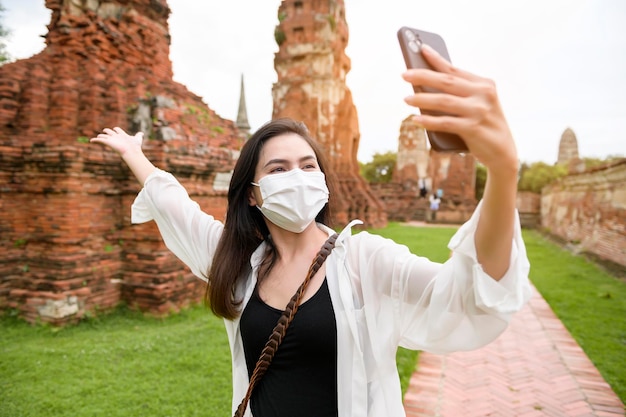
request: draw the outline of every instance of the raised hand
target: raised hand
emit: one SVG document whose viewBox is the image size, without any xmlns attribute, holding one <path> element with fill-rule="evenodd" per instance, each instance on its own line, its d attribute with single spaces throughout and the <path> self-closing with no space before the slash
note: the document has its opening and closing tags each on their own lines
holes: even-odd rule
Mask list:
<svg viewBox="0 0 626 417">
<path fill-rule="evenodd" d="M 431 93 L 419 92 L 404 99 L 408 104 L 425 109 L 453 114 L 451 116 L 418 115 L 414 119 L 427 130 L 450 132 L 457 134 L 463 138 L 472 154 L 490 170 L 517 172 L 518 158 L 514 141 L 500 104 L 494 82 L 455 67 L 429 46 L 422 45 L 422 55 L 436 71 L 425 69 L 410 69 L 402 75 L 405 80 L 416 86 L 427 86 L 441 91 L 441 93 Z"/>
<path fill-rule="evenodd" d="M 428 130 L 449 132 L 457 134 L 464 140 L 472 154 L 487 167 L 488 175 L 482 202 L 480 217 L 475 236 L 476 253 L 483 270 L 496 279 L 500 279 L 509 267 L 515 220 L 518 156 L 513 138 L 499 101 L 494 82 L 462 70 L 455 67 L 430 47 L 423 45 L 421 50 L 424 57 L 435 71 L 428 69 L 411 69 L 403 74 L 403 78 L 415 86 L 427 86 L 441 91 L 441 93 L 430 93 L 420 92 L 404 99 L 408 104 L 424 109 L 452 114 L 439 116 L 429 115 L 415 116 L 415 121 Z"/>
<path fill-rule="evenodd" d="M 90 139 L 90 142 L 105 145 L 118 152 L 122 158 L 133 172 L 139 182 L 143 185 L 146 179 L 156 168 L 145 156 L 141 148 L 143 137 L 143 133 L 139 132 L 133 136 L 128 135 L 124 130 L 118 127 L 112 129 L 108 128 L 103 129 L 103 132 L 99 134 L 95 137 Z"/>
<path fill-rule="evenodd" d="M 114 127 L 113 129 L 107 128 L 103 129 L 103 132 L 99 134 L 95 137 L 90 139 L 90 142 L 97 143 L 107 146 L 116 151 L 122 156 L 123 156 L 129 151 L 141 150 L 141 147 L 143 139 L 143 132 L 139 132 L 132 136 L 128 134 L 122 129 L 118 127 Z"/>
</svg>

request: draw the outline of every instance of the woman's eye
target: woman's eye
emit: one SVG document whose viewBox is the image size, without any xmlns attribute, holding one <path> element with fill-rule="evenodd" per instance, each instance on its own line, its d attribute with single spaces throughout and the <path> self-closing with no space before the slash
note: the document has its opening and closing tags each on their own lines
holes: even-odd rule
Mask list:
<svg viewBox="0 0 626 417">
<path fill-rule="evenodd" d="M 304 166 L 303 169 L 310 170 L 315 170 L 317 169 L 317 165 L 313 164 L 308 164 Z"/>
<path fill-rule="evenodd" d="M 284 172 L 286 170 L 282 167 L 276 167 L 272 169 L 271 168 L 270 173 L 280 172 Z"/>
</svg>

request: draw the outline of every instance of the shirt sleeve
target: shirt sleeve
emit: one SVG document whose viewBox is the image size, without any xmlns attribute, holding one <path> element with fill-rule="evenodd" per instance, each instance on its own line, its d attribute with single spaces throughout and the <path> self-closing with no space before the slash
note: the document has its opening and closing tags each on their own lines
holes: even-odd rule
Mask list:
<svg viewBox="0 0 626 417">
<path fill-rule="evenodd" d="M 456 232 L 448 246 L 452 251 L 451 257 L 442 265 L 411 253 L 406 246 L 397 244 L 391 240 L 362 232 L 358 252 L 358 265 L 363 301 L 367 309 L 374 309 L 378 328 L 383 328 L 391 319 L 395 323 L 393 336 L 401 346 L 411 349 L 442 353 L 479 348 L 494 340 L 504 331 L 513 313 L 521 309 L 530 297 L 531 293 L 528 279 L 529 265 L 518 219 L 516 220 L 509 269 L 498 282 L 484 272 L 477 260 L 474 237 L 480 214 L 480 203 L 471 219 Z"/>
<path fill-rule="evenodd" d="M 198 204 L 190 198 L 186 190 L 170 173 L 157 169 L 146 180 L 143 187 L 131 207 L 131 220 L 132 224 L 155 221 L 166 246 L 171 251 L 185 264 L 190 268 L 194 275 L 206 281 L 208 268 L 220 238 L 223 228 L 223 224 L 201 210 Z"/>
</svg>

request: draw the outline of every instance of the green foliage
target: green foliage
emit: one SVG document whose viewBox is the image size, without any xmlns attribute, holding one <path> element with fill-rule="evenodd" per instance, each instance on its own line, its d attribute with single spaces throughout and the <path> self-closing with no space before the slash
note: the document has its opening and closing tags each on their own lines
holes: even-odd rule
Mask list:
<svg viewBox="0 0 626 417">
<path fill-rule="evenodd" d="M 80 136 L 77 138 L 77 142 L 82 143 L 89 143 L 89 138 L 85 136 Z"/>
<path fill-rule="evenodd" d="M 335 31 L 337 23 L 336 25 L 336 22 L 335 17 L 331 14 L 329 14 L 327 18 L 332 31 Z"/>
<path fill-rule="evenodd" d="M 2 13 L 6 10 L 0 2 L 0 66 L 12 60 L 12 58 L 9 54 L 6 49 L 6 39 L 10 36 L 10 31 L 4 26 Z"/>
<path fill-rule="evenodd" d="M 20 248 L 25 246 L 27 242 L 27 240 L 22 238 L 16 240 L 13 245 L 16 248 Z"/>
<path fill-rule="evenodd" d="M 275 28 L 274 34 L 275 40 L 276 42 L 279 46 L 286 41 L 286 36 L 284 31 L 278 27 Z"/>
<path fill-rule="evenodd" d="M 476 167 L 475 192 L 475 197 L 477 200 L 481 200 L 483 196 L 486 183 L 487 175 L 487 170 L 485 166 L 477 162 Z"/>
<path fill-rule="evenodd" d="M 615 155 L 610 155 L 603 159 L 587 157 L 583 158 L 585 164 L 585 168 L 588 169 L 608 164 L 624 158 L 623 156 Z"/>
<path fill-rule="evenodd" d="M 361 176 L 371 183 L 387 183 L 391 181 L 397 158 L 397 153 L 393 152 L 387 152 L 383 154 L 379 153 L 374 154 L 371 161 L 367 163 L 359 163 L 360 171 Z"/>
<path fill-rule="evenodd" d="M 536 162 L 529 165 L 525 163 L 522 164 L 520 171 L 520 179 L 518 185 L 518 190 L 523 191 L 530 191 L 540 193 L 543 187 L 553 182 L 558 179 L 567 175 L 567 167 L 560 165 L 549 165 L 543 162 Z"/>
<path fill-rule="evenodd" d="M 280 22 L 284 21 L 287 17 L 288 16 L 286 12 L 284 11 L 282 11 L 278 14 L 278 18 L 279 22 Z"/>
</svg>

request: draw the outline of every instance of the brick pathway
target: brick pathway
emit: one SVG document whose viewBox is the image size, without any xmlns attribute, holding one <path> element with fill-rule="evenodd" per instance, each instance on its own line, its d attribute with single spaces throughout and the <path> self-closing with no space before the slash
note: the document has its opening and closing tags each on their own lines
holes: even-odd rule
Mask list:
<svg viewBox="0 0 626 417">
<path fill-rule="evenodd" d="M 538 292 L 533 288 L 534 294 L 528 305 L 514 317 L 508 329 L 493 343 L 477 351 L 456 353 L 442 356 L 420 352 L 418 369 L 413 375 L 404 400 L 407 417 L 533 417 L 537 416 L 572 417 L 594 416 L 601 417 L 625 417 L 624 406 Z"/>
</svg>

